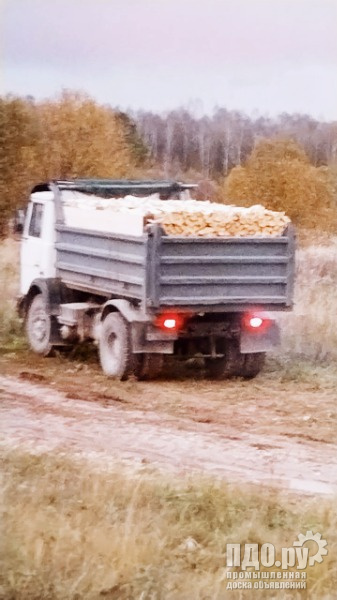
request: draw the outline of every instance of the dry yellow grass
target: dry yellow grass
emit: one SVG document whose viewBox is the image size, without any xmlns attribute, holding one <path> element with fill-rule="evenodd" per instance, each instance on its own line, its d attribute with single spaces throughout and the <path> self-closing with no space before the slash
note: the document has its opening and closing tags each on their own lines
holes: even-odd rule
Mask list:
<svg viewBox="0 0 337 600">
<path fill-rule="evenodd" d="M 16 308 L 16 297 L 18 293 L 19 269 L 19 243 L 11 238 L 0 244 L 0 287 L 1 291 L 0 296 L 0 347 L 3 344 L 13 340 L 20 332 L 20 326 L 17 315 Z"/>
<path fill-rule="evenodd" d="M 106 465 L 99 470 L 93 464 L 82 461 L 70 461 L 64 456 L 37 455 L 13 450 L 3 456 L 4 473 L 2 498 L 4 507 L 2 514 L 4 533 L 1 554 L 0 598 L 8 600 L 98 600 L 103 597 L 112 600 L 176 600 L 221 599 L 226 597 L 226 543 L 273 543 L 277 549 L 291 546 L 300 532 L 319 531 L 328 541 L 329 552 L 322 563 L 307 568 L 307 599 L 334 598 L 336 579 L 334 556 L 337 545 L 336 533 L 337 519 L 335 501 L 305 498 L 283 497 L 275 492 L 245 487 L 237 488 L 205 479 L 174 479 L 154 471 L 118 465 Z M 241 598 L 270 598 L 271 590 L 239 592 Z M 284 591 L 276 597 L 299 598 L 294 591 Z"/>
<path fill-rule="evenodd" d="M 311 244 L 297 250 L 296 263 L 295 304 L 293 313 L 281 315 L 280 321 L 282 325 L 283 338 L 281 352 L 289 357 L 297 356 L 316 361 L 334 362 L 337 357 L 337 330 L 336 326 L 337 304 L 337 238 L 333 237 L 322 241 L 320 245 Z"/>
</svg>

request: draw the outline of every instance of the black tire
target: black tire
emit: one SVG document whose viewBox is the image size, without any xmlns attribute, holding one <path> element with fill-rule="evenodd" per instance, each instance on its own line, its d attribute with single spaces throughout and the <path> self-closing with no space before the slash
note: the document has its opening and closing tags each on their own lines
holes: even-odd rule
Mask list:
<svg viewBox="0 0 337 600">
<path fill-rule="evenodd" d="M 28 307 L 25 322 L 25 326 L 26 334 L 30 348 L 36 353 L 45 356 L 51 355 L 53 350 L 53 346 L 51 342 L 52 330 L 52 318 L 49 313 L 43 295 L 40 293 L 34 297 Z"/>
<path fill-rule="evenodd" d="M 251 379 L 255 377 L 259 374 L 263 367 L 265 363 L 265 358 L 266 356 L 264 352 L 257 353 L 250 353 L 243 355 L 244 359 L 243 364 L 240 371 L 240 375 L 246 379 Z"/>
<path fill-rule="evenodd" d="M 213 379 L 225 379 L 238 376 L 243 363 L 243 355 L 240 353 L 238 343 L 234 340 L 227 343 L 224 357 L 214 358 L 205 358 L 205 367 L 208 376 Z"/>
<path fill-rule="evenodd" d="M 106 375 L 123 381 L 127 379 L 131 374 L 133 370 L 133 356 L 131 346 L 131 339 L 129 323 L 117 312 L 111 312 L 103 319 L 99 343 L 99 351 L 100 363 L 103 371 Z"/>
<path fill-rule="evenodd" d="M 164 362 L 164 358 L 163 354 L 147 353 L 149 354 L 141 354 L 137 356 L 137 364 L 135 370 L 135 374 L 138 380 L 144 381 L 149 380 L 153 380 L 157 378 L 160 374 L 162 370 Z"/>
</svg>

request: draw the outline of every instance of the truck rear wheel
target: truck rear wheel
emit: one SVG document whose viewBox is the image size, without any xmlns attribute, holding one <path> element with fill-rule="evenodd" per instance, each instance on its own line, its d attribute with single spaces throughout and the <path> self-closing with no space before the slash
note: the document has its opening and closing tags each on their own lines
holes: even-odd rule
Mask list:
<svg viewBox="0 0 337 600">
<path fill-rule="evenodd" d="M 41 355 L 46 356 L 51 355 L 54 346 L 51 344 L 52 322 L 52 318 L 48 311 L 45 300 L 42 294 L 38 293 L 32 300 L 28 307 L 26 317 L 25 325 L 26 333 L 29 345 L 34 352 Z"/>
<path fill-rule="evenodd" d="M 256 377 L 262 369 L 264 365 L 265 361 L 265 356 L 266 356 L 264 352 L 260 352 L 256 353 L 250 353 L 243 355 L 244 359 L 243 364 L 240 370 L 240 375 L 246 379 L 250 379 Z"/>
<path fill-rule="evenodd" d="M 213 379 L 223 379 L 238 376 L 243 363 L 243 355 L 240 353 L 238 343 L 234 340 L 226 344 L 225 353 L 224 357 L 212 358 L 205 358 L 205 365 L 208 376 Z"/>
<path fill-rule="evenodd" d="M 141 354 L 137 356 L 137 365 L 135 369 L 135 374 L 138 380 L 143 380 L 143 381 L 156 379 L 160 374 L 162 370 L 164 361 L 164 356 L 161 354 L 147 353 L 149 354 Z"/>
<path fill-rule="evenodd" d="M 132 372 L 133 360 L 133 356 L 131 348 L 131 339 L 129 323 L 117 312 L 110 312 L 104 319 L 102 323 L 101 333 L 99 343 L 99 351 L 100 363 L 103 371 L 107 376 L 122 380 L 128 379 Z"/>
</svg>

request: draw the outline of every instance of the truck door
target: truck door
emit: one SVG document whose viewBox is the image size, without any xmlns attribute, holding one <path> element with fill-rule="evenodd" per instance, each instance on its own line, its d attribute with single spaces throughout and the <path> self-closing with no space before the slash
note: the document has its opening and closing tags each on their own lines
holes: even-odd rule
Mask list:
<svg viewBox="0 0 337 600">
<path fill-rule="evenodd" d="M 22 295 L 27 293 L 31 284 L 35 278 L 55 277 L 54 242 L 54 234 L 52 218 L 52 214 L 53 204 L 39 199 L 30 202 L 27 213 L 21 245 L 21 266 L 20 289 Z"/>
</svg>

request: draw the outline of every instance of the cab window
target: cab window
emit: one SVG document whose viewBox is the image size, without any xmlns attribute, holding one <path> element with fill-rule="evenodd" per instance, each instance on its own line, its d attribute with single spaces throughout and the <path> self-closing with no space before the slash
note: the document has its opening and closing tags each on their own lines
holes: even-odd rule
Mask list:
<svg viewBox="0 0 337 600">
<path fill-rule="evenodd" d="M 41 237 L 42 229 L 42 222 L 44 206 L 43 204 L 33 203 L 32 211 L 31 216 L 29 227 L 28 235 L 32 237 L 37 237 L 37 238 Z"/>
</svg>

